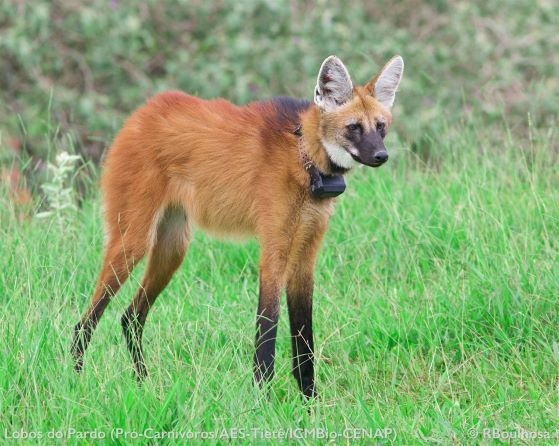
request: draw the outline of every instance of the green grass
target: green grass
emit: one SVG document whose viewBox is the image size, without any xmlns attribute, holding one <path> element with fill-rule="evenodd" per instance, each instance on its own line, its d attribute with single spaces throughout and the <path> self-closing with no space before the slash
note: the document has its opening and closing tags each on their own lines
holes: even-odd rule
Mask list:
<svg viewBox="0 0 559 446">
<path fill-rule="evenodd" d="M 238 245 L 214 241 L 197 232 L 183 266 L 151 312 L 144 338 L 150 377 L 143 386 L 136 385 L 118 322 L 142 276 L 139 268 L 108 309 L 95 334 L 81 376 L 74 374 L 69 349 L 73 326 L 88 303 L 101 258 L 102 235 L 99 200 L 85 201 L 73 226 L 61 230 L 36 219 L 18 221 L 4 197 L 0 210 L 0 329 L 0 426 L 8 431 L 95 430 L 109 433 L 114 426 L 129 431 L 211 431 L 232 428 L 274 430 L 293 428 L 318 428 L 340 433 L 346 428 L 392 428 L 397 434 L 382 441 L 387 444 L 491 444 L 493 440 L 483 438 L 482 428 L 554 432 L 557 423 L 558 309 L 559 171 L 551 153 L 555 135 L 539 135 L 523 143 L 504 137 L 500 146 L 486 145 L 493 130 L 467 123 L 450 138 L 433 142 L 428 165 L 389 137 L 393 157 L 386 167 L 375 170 L 361 169 L 349 178 L 347 193 L 340 197 L 318 262 L 315 297 L 315 327 L 319 400 L 304 407 L 290 372 L 290 346 L 284 301 L 277 343 L 276 374 L 268 399 L 252 386 L 252 361 L 257 290 L 257 244 Z M 480 435 L 471 439 L 470 429 L 477 429 Z M 252 437 L 243 442 L 263 443 Z M 314 443 L 310 437 L 300 443 Z M 181 444 L 171 440 L 158 443 Z"/>
</svg>

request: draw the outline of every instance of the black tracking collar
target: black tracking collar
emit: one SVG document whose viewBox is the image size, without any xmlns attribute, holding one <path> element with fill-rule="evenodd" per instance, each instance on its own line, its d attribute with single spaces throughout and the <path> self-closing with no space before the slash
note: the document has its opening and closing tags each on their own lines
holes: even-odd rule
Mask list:
<svg viewBox="0 0 559 446">
<path fill-rule="evenodd" d="M 328 175 L 322 174 L 314 164 L 309 160 L 307 154 L 303 151 L 302 130 L 300 123 L 293 133 L 299 137 L 299 148 L 300 154 L 305 170 L 309 173 L 310 181 L 310 191 L 312 196 L 316 198 L 326 198 L 335 197 L 343 193 L 346 187 L 344 179 L 342 175 Z"/>
</svg>

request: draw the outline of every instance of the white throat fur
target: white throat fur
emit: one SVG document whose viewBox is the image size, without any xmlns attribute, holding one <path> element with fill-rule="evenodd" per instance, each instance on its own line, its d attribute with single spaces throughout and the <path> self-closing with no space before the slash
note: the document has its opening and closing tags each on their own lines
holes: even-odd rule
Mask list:
<svg viewBox="0 0 559 446">
<path fill-rule="evenodd" d="M 342 147 L 335 143 L 332 143 L 327 141 L 321 140 L 322 143 L 331 161 L 336 165 L 345 169 L 350 169 L 354 167 L 358 164 L 352 157 L 349 152 Z"/>
</svg>

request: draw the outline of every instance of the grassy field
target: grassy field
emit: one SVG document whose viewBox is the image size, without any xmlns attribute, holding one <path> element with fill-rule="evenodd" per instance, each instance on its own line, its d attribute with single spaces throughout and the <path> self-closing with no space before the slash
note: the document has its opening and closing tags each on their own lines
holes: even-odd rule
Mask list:
<svg viewBox="0 0 559 446">
<path fill-rule="evenodd" d="M 315 318 L 319 399 L 305 408 L 290 373 L 289 338 L 285 306 L 282 310 L 277 356 L 277 372 L 269 400 L 252 387 L 252 361 L 257 285 L 257 244 L 233 245 L 196 235 L 183 266 L 157 304 L 146 327 L 145 346 L 151 376 L 143 386 L 136 386 L 118 321 L 140 280 L 142 271 L 138 269 L 109 308 L 93 339 L 82 376 L 74 373 L 69 352 L 72 327 L 87 304 L 101 258 L 102 234 L 99 199 L 86 200 L 74 219 L 64 229 L 37 219 L 19 221 L 4 196 L 0 210 L 0 306 L 0 389 L 0 417 L 4 438 L 18 432 L 87 431 L 109 436 L 113 428 L 134 432 L 244 430 L 245 442 L 261 443 L 263 432 L 305 428 L 327 429 L 330 435 L 355 427 L 373 435 L 384 428 L 385 438 L 358 440 L 370 444 L 489 444 L 494 441 L 482 429 L 499 429 L 504 438 L 526 431 L 554 432 L 557 425 L 558 290 L 559 174 L 550 147 L 556 143 L 555 135 L 536 133 L 522 143 L 505 136 L 500 147 L 487 143 L 490 130 L 467 121 L 453 136 L 434 143 L 429 163 L 420 160 L 393 136 L 387 139 L 393 158 L 379 170 L 360 170 L 349 178 L 347 193 L 340 197 L 319 261 L 315 297 Z M 151 440 L 155 443 L 180 444 L 180 440 Z M 311 434 L 300 443 L 314 443 Z M 337 445 L 350 440 L 337 438 Z"/>
<path fill-rule="evenodd" d="M 559 111 L 559 2 L 553 0 L 489 2 L 482 0 L 353 0 L 349 9 L 346 2 L 287 0 L 245 0 L 236 2 L 197 0 L 89 0 L 7 0 L 0 3 L 0 445 L 34 432 L 43 436 L 32 443 L 52 444 L 51 435 L 67 434 L 60 442 L 90 444 L 76 432 L 89 432 L 104 444 L 113 433 L 118 444 L 185 444 L 183 439 L 132 438 L 134 432 L 155 436 L 160 432 L 228 434 L 243 443 L 264 443 L 265 435 L 293 433 L 295 443 L 349 443 L 352 439 L 365 444 L 550 444 L 558 424 L 559 319 L 557 297 L 559 286 L 559 140 L 556 133 Z M 224 97 L 238 104 L 281 94 L 311 99 L 319 65 L 330 53 L 342 57 L 356 83 L 365 83 L 389 57 L 401 53 L 407 65 L 394 110 L 395 121 L 387 140 L 391 160 L 383 168 L 353 172 L 339 201 L 317 264 L 314 319 L 319 399 L 304 406 L 292 377 L 287 311 L 283 299 L 274 379 L 269 399 L 253 388 L 252 374 L 257 288 L 258 245 L 253 241 L 241 245 L 212 240 L 197 232 L 184 264 L 149 315 L 144 341 L 150 377 L 141 387 L 134 380 L 119 321 L 142 277 L 142 263 L 105 313 L 88 350 L 82 375 L 75 375 L 69 352 L 73 327 L 88 304 L 101 261 L 102 232 L 98 186 L 100 160 L 126 116 L 146 98 L 165 89 L 180 89 L 205 98 Z M 49 167 L 62 151 L 81 157 L 56 171 Z M 72 181 L 55 182 L 65 168 Z"/>
</svg>

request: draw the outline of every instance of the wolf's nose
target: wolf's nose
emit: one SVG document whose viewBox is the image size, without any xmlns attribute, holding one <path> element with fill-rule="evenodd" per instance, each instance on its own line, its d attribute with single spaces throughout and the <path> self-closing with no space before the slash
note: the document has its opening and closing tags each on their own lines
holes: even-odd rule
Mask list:
<svg viewBox="0 0 559 446">
<path fill-rule="evenodd" d="M 383 150 L 376 153 L 373 158 L 374 158 L 375 162 L 380 163 L 378 164 L 386 162 L 388 159 L 388 154 L 387 152 Z"/>
</svg>

